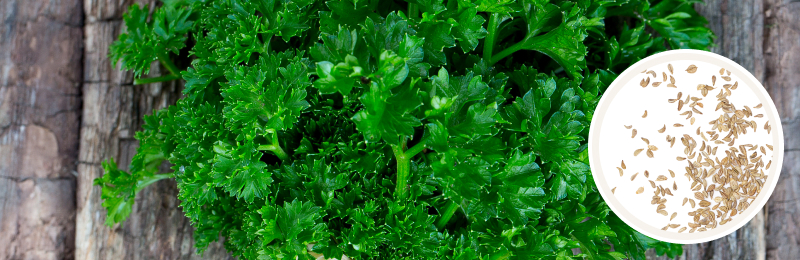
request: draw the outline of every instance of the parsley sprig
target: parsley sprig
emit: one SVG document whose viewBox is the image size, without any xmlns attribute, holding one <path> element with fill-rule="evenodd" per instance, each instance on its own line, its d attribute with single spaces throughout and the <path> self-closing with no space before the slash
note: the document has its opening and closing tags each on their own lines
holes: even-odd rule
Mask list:
<svg viewBox="0 0 800 260">
<path fill-rule="evenodd" d="M 111 160 L 103 164 L 106 174 L 94 181 L 101 188 L 109 226 L 129 216 L 136 192 L 159 179 L 176 178 L 182 209 L 195 227 L 195 240 L 200 251 L 223 234 L 227 250 L 243 259 L 313 259 L 309 250 L 332 258 L 346 255 L 354 259 L 573 259 L 642 259 L 648 247 L 671 257 L 681 253 L 681 246 L 653 240 L 631 229 L 610 211 L 594 186 L 586 152 L 587 131 L 600 95 L 621 71 L 645 56 L 671 48 L 708 48 L 714 37 L 688 0 L 406 0 L 252 1 L 238 0 L 170 0 L 152 11 L 134 5 L 124 16 L 127 29 L 111 47 L 111 58 L 136 74 L 135 84 L 185 80 L 184 96 L 175 104 L 145 118 L 144 130 L 135 135 L 141 143 L 127 173 Z M 148 75 L 155 60 L 167 69 L 167 75 Z M 172 164 L 173 173 L 157 172 L 166 159 Z"/>
</svg>

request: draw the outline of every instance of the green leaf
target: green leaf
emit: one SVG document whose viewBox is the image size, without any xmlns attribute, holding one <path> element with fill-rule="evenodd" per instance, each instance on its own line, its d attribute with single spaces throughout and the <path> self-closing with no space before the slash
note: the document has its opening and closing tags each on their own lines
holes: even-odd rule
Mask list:
<svg viewBox="0 0 800 260">
<path fill-rule="evenodd" d="M 458 41 L 462 51 L 466 53 L 473 50 L 477 47 L 479 40 L 483 38 L 488 34 L 487 30 L 483 27 L 485 20 L 482 16 L 477 15 L 478 8 L 472 6 L 461 11 L 456 15 L 453 18 L 457 24 L 452 30 L 453 34 Z"/>
<path fill-rule="evenodd" d="M 359 98 L 364 105 L 364 109 L 357 112 L 352 118 L 358 128 L 359 132 L 363 133 L 366 139 L 373 141 L 383 140 L 391 144 L 397 144 L 401 136 L 411 136 L 414 132 L 414 127 L 422 125 L 420 120 L 409 113 L 421 104 L 412 85 L 404 85 L 397 88 L 396 92 L 393 93 L 380 87 L 378 83 L 373 82 L 369 91 Z"/>
</svg>

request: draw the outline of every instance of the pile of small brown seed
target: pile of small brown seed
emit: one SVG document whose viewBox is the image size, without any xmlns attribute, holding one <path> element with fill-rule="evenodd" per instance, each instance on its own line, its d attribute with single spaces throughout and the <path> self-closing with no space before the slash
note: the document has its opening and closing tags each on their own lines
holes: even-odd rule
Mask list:
<svg viewBox="0 0 800 260">
<path fill-rule="evenodd" d="M 696 89 L 702 97 L 687 94 L 684 98 L 682 91 L 678 93 L 676 98 L 668 99 L 668 103 L 677 103 L 677 111 L 693 126 L 696 122 L 696 115 L 703 115 L 704 100 L 710 92 L 719 89 L 716 99 L 717 104 L 714 112 L 719 113 L 719 117 L 709 122 L 710 129 L 702 132 L 702 126 L 698 126 L 693 135 L 685 134 L 680 138 L 684 156 L 678 156 L 676 160 L 686 162 L 685 175 L 691 183 L 689 189 L 694 193 L 692 198 L 687 197 L 683 198 L 682 208 L 688 203 L 690 208 L 688 213 L 693 219 L 684 225 L 677 223 L 668 223 L 661 230 L 677 229 L 679 234 L 689 228 L 689 233 L 706 231 L 728 223 L 732 218 L 746 210 L 759 194 L 767 178 L 764 171 L 770 168 L 771 160 L 765 164 L 764 157 L 772 158 L 765 149 L 773 150 L 772 145 L 743 144 L 735 145 L 735 140 L 751 131 L 756 133 L 757 123 L 751 118 L 762 118 L 764 115 L 753 111 L 762 108 L 762 103 L 751 108 L 745 105 L 739 110 L 728 98 L 738 87 L 737 80 L 732 83 L 731 72 L 721 67 L 718 74 L 724 82 L 721 87 L 716 87 L 717 75 L 711 75 L 710 84 L 698 84 Z M 649 179 L 649 172 L 645 169 L 644 174 L 654 191 L 651 204 L 656 206 L 656 212 L 664 216 L 669 216 L 668 222 L 672 221 L 678 214 L 678 210 L 667 211 L 667 196 L 674 196 L 672 192 L 678 190 L 678 186 L 674 179 L 671 187 L 658 184 L 670 180 L 666 175 L 658 175 L 654 181 Z M 645 69 L 642 73 L 647 75 L 640 82 L 641 87 L 656 87 L 660 85 L 657 71 Z M 658 148 L 645 137 L 640 137 L 645 144 L 643 148 L 636 148 L 633 152 L 634 158 L 644 151 L 648 158 L 654 158 Z M 668 87 L 678 88 L 673 73 L 673 66 L 668 63 L 669 79 Z M 677 137 L 667 135 L 666 140 L 671 149 L 674 145 Z M 697 65 L 691 65 L 686 69 L 686 73 L 695 74 L 698 70 Z M 631 138 L 636 138 L 637 130 L 631 125 L 626 125 L 625 129 L 631 129 Z M 617 168 L 622 177 L 626 168 L 624 159 Z M 661 78 L 665 83 L 668 77 L 667 72 L 661 72 Z M 770 135 L 771 129 L 767 121 L 763 127 Z M 723 146 L 724 155 L 717 156 L 717 149 Z M 635 192 L 640 195 L 646 189 L 640 186 Z M 662 134 L 668 129 L 665 124 L 657 133 Z M 674 123 L 672 127 L 684 127 L 683 123 Z M 670 176 L 675 179 L 675 172 L 669 169 Z M 631 176 L 631 181 L 637 178 L 638 172 Z M 641 118 L 647 118 L 646 109 Z M 654 81 L 651 85 L 651 76 Z"/>
</svg>

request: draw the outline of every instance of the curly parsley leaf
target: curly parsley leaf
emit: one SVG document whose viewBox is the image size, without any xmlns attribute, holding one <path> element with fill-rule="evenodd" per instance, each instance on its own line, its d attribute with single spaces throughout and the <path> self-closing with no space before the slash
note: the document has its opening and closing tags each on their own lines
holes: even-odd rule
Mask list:
<svg viewBox="0 0 800 260">
<path fill-rule="evenodd" d="M 681 246 L 653 240 L 631 229 L 611 212 L 595 188 L 586 153 L 588 128 L 603 90 L 627 67 L 650 54 L 674 48 L 708 48 L 714 37 L 688 1 L 602 0 L 568 1 L 545 0 L 271 1 L 216 0 L 170 0 L 150 13 L 148 8 L 132 7 L 124 17 L 127 29 L 111 47 L 111 58 L 136 75 L 136 85 L 184 78 L 184 96 L 175 104 L 146 117 L 143 130 L 135 135 L 140 144 L 127 172 L 119 169 L 112 159 L 102 164 L 106 174 L 94 181 L 101 189 L 107 224 L 121 223 L 131 212 L 136 192 L 159 179 L 176 178 L 182 209 L 195 228 L 194 239 L 200 252 L 222 236 L 231 255 L 245 259 L 315 259 L 320 256 L 365 259 L 643 259 L 648 248 L 671 257 L 681 254 Z M 169 70 L 169 75 L 141 79 L 156 59 Z M 172 59 L 191 60 L 189 68 L 178 68 Z M 173 173 L 160 172 L 164 159 L 172 164 Z"/>
</svg>

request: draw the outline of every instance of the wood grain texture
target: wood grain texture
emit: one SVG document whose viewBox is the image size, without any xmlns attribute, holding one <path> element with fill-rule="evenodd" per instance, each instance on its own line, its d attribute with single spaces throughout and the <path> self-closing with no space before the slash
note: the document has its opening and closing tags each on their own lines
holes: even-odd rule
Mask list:
<svg viewBox="0 0 800 260">
<path fill-rule="evenodd" d="M 141 130 L 143 116 L 152 114 L 154 109 L 164 108 L 178 100 L 182 87 L 178 82 L 133 86 L 131 73 L 121 71 L 113 66 L 108 57 L 108 48 L 125 26 L 120 18 L 133 1 L 85 0 L 85 36 L 83 101 L 83 124 L 81 128 L 81 146 L 79 154 L 77 200 L 77 225 L 75 255 L 77 259 L 227 259 L 231 258 L 220 242 L 211 244 L 204 255 L 197 255 L 192 235 L 194 230 L 178 205 L 176 183 L 171 180 L 158 182 L 144 189 L 137 195 L 132 213 L 126 221 L 113 227 L 104 226 L 106 210 L 101 206 L 100 189 L 93 185 L 93 180 L 103 174 L 101 162 L 114 158 L 121 169 L 127 169 L 139 143 L 133 137 L 136 131 Z M 136 3 L 149 5 L 152 11 L 154 0 L 143 0 Z M 159 75 L 162 71 L 156 63 L 150 74 Z M 170 171 L 167 165 L 162 165 L 162 172 Z"/>
<path fill-rule="evenodd" d="M 800 2 L 789 0 L 765 0 L 765 38 L 764 42 L 766 66 L 766 76 L 765 86 L 775 102 L 780 115 L 784 132 L 785 148 L 785 158 L 778 184 L 766 207 L 767 259 L 798 259 L 800 255 L 800 181 L 800 127 Z"/>
<path fill-rule="evenodd" d="M 696 9 L 710 21 L 710 27 L 718 37 L 712 50 L 737 62 L 750 71 L 765 87 L 778 108 L 784 130 L 785 156 L 779 182 L 768 203 L 756 217 L 738 231 L 730 235 L 708 243 L 684 246 L 684 254 L 678 259 L 797 259 L 800 255 L 800 192 L 800 132 L 800 86 L 800 15 L 800 2 L 788 0 L 707 0 L 705 5 L 697 5 Z M 654 252 L 648 255 L 656 258 Z"/>
<path fill-rule="evenodd" d="M 710 50 L 736 62 L 753 74 L 760 82 L 764 82 L 765 63 L 763 55 L 764 29 L 763 5 L 762 0 L 707 0 L 705 5 L 696 6 L 697 11 L 709 20 L 709 26 L 716 35 L 715 46 Z M 683 246 L 686 253 L 685 259 L 751 259 L 758 260 L 765 259 L 766 247 L 764 224 L 764 215 L 763 210 L 747 224 L 733 233 L 727 236 L 708 243 Z"/>
<path fill-rule="evenodd" d="M 82 12 L 80 0 L 47 1 L 43 0 L 0 0 L 0 259 L 73 259 L 75 220 L 75 173 L 77 157 L 81 102 L 80 97 L 82 38 Z"/>
</svg>

